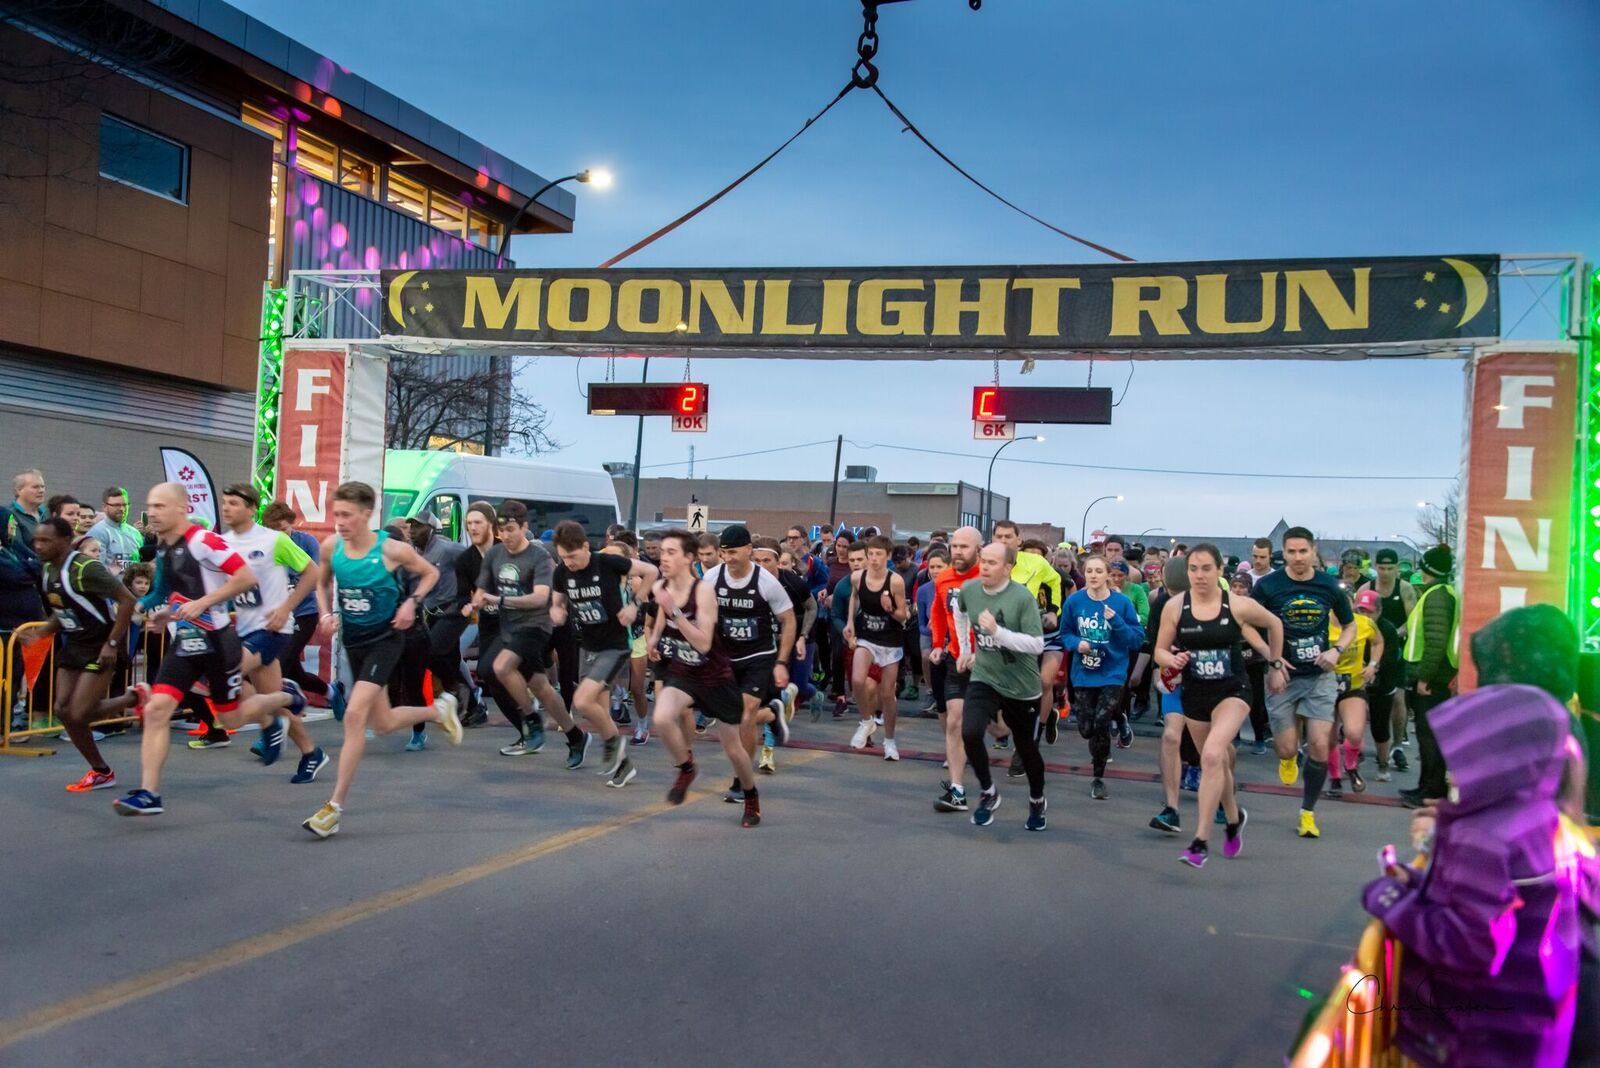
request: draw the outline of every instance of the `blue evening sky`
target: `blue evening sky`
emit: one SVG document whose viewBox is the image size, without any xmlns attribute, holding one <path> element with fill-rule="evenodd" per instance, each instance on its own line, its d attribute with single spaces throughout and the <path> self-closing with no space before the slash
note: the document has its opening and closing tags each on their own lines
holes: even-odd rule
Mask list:
<svg viewBox="0 0 1600 1068">
<path fill-rule="evenodd" d="M 1600 260 L 1600 7 L 1589 0 L 1366 0 L 1329 4 L 988 0 L 977 14 L 962 0 L 886 4 L 879 23 L 883 90 L 957 161 L 1039 216 L 1143 260 L 1572 251 Z M 852 63 L 861 14 L 854 0 L 755 3 L 715 0 L 545 2 L 233 0 L 240 7 L 546 176 L 605 164 L 618 179 L 604 194 L 581 187 L 574 235 L 517 239 L 512 253 L 521 265 L 593 266 L 687 209 L 773 149 L 841 86 Z M 1263 534 L 1281 515 L 1335 536 L 1415 535 L 1416 501 L 1440 495 L 1460 455 L 1462 373 L 1457 361 L 1355 362 L 1141 362 L 1110 428 L 1043 427 L 1047 442 L 1014 444 L 996 466 L 995 491 L 1012 494 L 1016 518 L 1077 527 L 1085 504 L 1104 493 L 1127 497 L 1097 506 L 1090 526 L 1226 535 Z M 1012 213 L 956 176 L 899 127 L 874 96 L 857 92 L 731 197 L 629 261 L 634 266 L 1093 263 L 1104 259 Z M 988 364 L 696 360 L 694 374 L 715 386 L 709 434 L 673 434 L 656 419 L 644 431 L 646 473 L 683 476 L 692 443 L 696 476 L 826 480 L 836 433 L 846 434 L 845 462 L 876 465 L 881 479 L 983 482 L 989 450 L 970 439 L 970 386 L 988 382 Z M 576 382 L 603 378 L 602 361 L 543 358 L 522 374 L 551 411 L 564 463 L 631 459 L 636 421 L 587 417 Z M 1393 482 L 1153 474 L 1028 465 L 1012 459 L 1225 472 L 1426 476 Z M 1087 364 L 1044 363 L 1026 380 L 1008 365 L 1005 383 L 1082 385 Z M 1507 328 L 1536 295 L 1524 279 L 1502 281 Z M 1093 377 L 1122 391 L 1129 364 L 1103 362 Z M 824 440 L 826 444 L 750 459 L 705 458 Z M 1533 309 L 1519 333 L 1551 338 L 1549 314 Z M 682 363 L 652 361 L 652 377 L 681 378 Z M 867 447 L 872 444 L 954 451 L 972 459 Z M 619 377 L 638 376 L 637 362 L 619 363 Z"/>
</svg>

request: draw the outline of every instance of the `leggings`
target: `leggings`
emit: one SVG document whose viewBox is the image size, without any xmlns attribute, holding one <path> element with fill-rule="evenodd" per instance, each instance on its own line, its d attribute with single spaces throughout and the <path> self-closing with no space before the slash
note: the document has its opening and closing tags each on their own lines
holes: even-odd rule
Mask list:
<svg viewBox="0 0 1600 1068">
<path fill-rule="evenodd" d="M 576 626 L 570 622 L 554 629 L 552 633 L 551 644 L 556 656 L 556 676 L 553 680 L 564 702 L 569 709 L 573 708 L 579 681 L 579 646 Z M 492 666 L 488 674 L 493 675 Z"/>
<path fill-rule="evenodd" d="M 1038 721 L 1038 696 L 1022 699 L 1004 696 L 985 683 L 974 680 L 968 683 L 963 710 L 962 738 L 968 760 L 984 792 L 992 788 L 986 733 L 989 724 L 999 717 L 1010 728 L 1015 750 L 1027 774 L 1031 798 L 1042 799 L 1044 788 L 1044 766 L 1034 731 Z"/>
<path fill-rule="evenodd" d="M 929 662 L 929 681 L 938 716 L 942 718 L 947 714 L 947 700 L 945 692 L 945 687 L 949 665 L 949 658 L 947 654 L 936 662 Z"/>
<path fill-rule="evenodd" d="M 1088 740 L 1094 778 L 1103 777 L 1111 748 L 1110 730 L 1119 713 L 1124 695 L 1124 686 L 1079 687 L 1075 689 L 1073 708 L 1081 737 Z"/>
<path fill-rule="evenodd" d="M 320 677 L 306 670 L 303 664 L 303 653 L 315 633 L 319 621 L 316 612 L 294 616 L 295 631 L 289 647 L 280 659 L 281 670 L 284 677 L 298 684 L 305 693 L 325 696 L 328 692 L 328 686 Z"/>
<path fill-rule="evenodd" d="M 1368 728 L 1375 743 L 1386 743 L 1391 740 L 1392 732 L 1391 716 L 1394 700 L 1394 690 L 1383 694 L 1370 691 L 1366 692 L 1368 697 Z"/>
<path fill-rule="evenodd" d="M 466 685 L 461 654 L 461 639 L 469 621 L 457 611 L 447 611 L 429 615 L 427 621 L 429 644 L 428 670 L 433 673 L 437 690 L 441 692 L 456 693 Z"/>
<path fill-rule="evenodd" d="M 1246 665 L 1252 693 L 1249 720 L 1256 744 L 1263 743 L 1271 733 L 1266 702 L 1266 663 L 1254 658 Z"/>
</svg>

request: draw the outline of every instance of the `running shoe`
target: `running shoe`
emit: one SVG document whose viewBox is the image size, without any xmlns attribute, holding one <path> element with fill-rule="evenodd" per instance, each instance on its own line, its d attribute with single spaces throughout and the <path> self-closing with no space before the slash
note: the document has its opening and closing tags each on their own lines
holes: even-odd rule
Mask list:
<svg viewBox="0 0 1600 1068">
<path fill-rule="evenodd" d="M 821 692 L 814 692 L 811 697 L 808 703 L 808 709 L 810 717 L 813 722 L 819 722 L 822 714 L 823 698 Z"/>
<path fill-rule="evenodd" d="M 1130 721 L 1124 717 L 1120 722 L 1116 744 L 1118 748 L 1125 749 L 1131 748 L 1134 737 Z"/>
<path fill-rule="evenodd" d="M 313 782 L 321 769 L 329 762 L 329 758 L 321 748 L 317 747 L 309 754 L 301 755 L 296 773 L 290 780 L 292 784 L 303 784 Z"/>
<path fill-rule="evenodd" d="M 1189 847 L 1180 854 L 1180 861 L 1195 868 L 1200 868 L 1204 866 L 1208 858 L 1208 844 L 1203 840 L 1196 838 L 1191 843 Z"/>
<path fill-rule="evenodd" d="M 1026 772 L 1020 753 L 1014 753 L 1012 758 L 1009 764 L 1007 774 L 1009 778 L 1019 778 L 1024 776 Z"/>
<path fill-rule="evenodd" d="M 288 710 L 289 713 L 296 716 L 303 715 L 308 702 L 304 692 L 297 682 L 289 679 L 283 679 L 281 685 L 281 690 L 290 696 L 291 700 Z"/>
<path fill-rule="evenodd" d="M 1342 782 L 1337 779 L 1329 779 L 1325 792 L 1326 797 L 1333 800 L 1342 799 L 1343 795 Z"/>
<path fill-rule="evenodd" d="M 883 744 L 884 760 L 887 761 L 898 762 L 900 757 L 897 745 L 894 739 L 886 739 Z"/>
<path fill-rule="evenodd" d="M 743 797 L 744 809 L 741 821 L 741 827 L 750 828 L 758 826 L 761 821 L 761 815 L 759 803 L 759 796 L 752 794 L 752 796 Z"/>
<path fill-rule="evenodd" d="M 993 820 L 993 813 L 1000 805 L 1002 800 L 996 789 L 992 788 L 990 790 L 981 792 L 979 798 L 978 805 L 971 818 L 973 823 L 978 826 L 988 826 Z"/>
<path fill-rule="evenodd" d="M 128 795 L 113 802 L 114 811 L 123 816 L 140 816 L 160 814 L 164 812 L 161 797 L 141 788 L 131 791 Z"/>
<path fill-rule="evenodd" d="M 330 801 L 322 806 L 314 815 L 302 822 L 302 826 L 319 839 L 325 839 L 337 834 L 340 828 L 340 818 L 343 808 Z"/>
<path fill-rule="evenodd" d="M 1235 859 L 1243 849 L 1242 832 L 1248 821 L 1248 811 L 1240 806 L 1239 811 L 1239 823 L 1225 825 L 1225 840 L 1223 848 L 1223 856 L 1227 859 Z"/>
<path fill-rule="evenodd" d="M 1029 813 L 1025 823 L 1025 830 L 1032 832 L 1040 832 L 1046 830 L 1046 821 L 1047 799 L 1042 799 L 1038 801 L 1029 800 Z"/>
<path fill-rule="evenodd" d="M 258 737 L 249 749 L 250 753 L 258 758 L 264 757 L 264 738 Z"/>
<path fill-rule="evenodd" d="M 772 746 L 763 746 L 759 752 L 757 771 L 766 774 L 774 774 L 776 770 Z"/>
<path fill-rule="evenodd" d="M 920 716 L 927 718 L 937 716 L 937 702 L 933 700 L 929 700 L 927 704 L 920 709 Z"/>
<path fill-rule="evenodd" d="M 333 713 L 336 720 L 342 722 L 347 708 L 348 698 L 344 684 L 340 681 L 336 681 L 329 687 L 328 700 L 328 707 Z"/>
<path fill-rule="evenodd" d="M 1218 826 L 1225 826 L 1227 822 L 1225 808 L 1219 803 L 1217 810 L 1214 817 L 1214 824 Z"/>
<path fill-rule="evenodd" d="M 458 701 L 453 694 L 443 693 L 434 700 L 433 706 L 437 713 L 437 721 L 442 727 L 451 746 L 458 746 L 463 738 L 463 730 L 459 715 Z"/>
<path fill-rule="evenodd" d="M 414 729 L 404 748 L 408 752 L 417 752 L 425 750 L 426 746 L 426 733 L 422 730 Z"/>
<path fill-rule="evenodd" d="M 1320 838 L 1320 832 L 1316 824 L 1313 811 L 1301 810 L 1299 814 L 1299 822 L 1298 835 L 1302 838 Z"/>
<path fill-rule="evenodd" d="M 851 749 L 862 750 L 868 746 L 876 725 L 872 719 L 864 719 L 859 721 L 857 728 L 852 736 L 849 745 Z"/>
<path fill-rule="evenodd" d="M 1010 735 L 1008 734 L 994 740 L 992 744 L 992 748 L 998 751 L 1002 751 L 1010 748 L 1011 742 Z"/>
<path fill-rule="evenodd" d="M 695 718 L 695 731 L 697 735 L 704 735 L 710 724 L 710 719 L 696 709 Z"/>
<path fill-rule="evenodd" d="M 188 747 L 195 750 L 202 750 L 216 748 L 227 747 L 231 745 L 231 738 L 226 731 L 219 730 L 214 732 L 208 732 L 203 737 L 194 739 L 188 742 Z"/>
<path fill-rule="evenodd" d="M 723 799 L 725 803 L 741 803 L 744 799 L 744 790 L 738 778 L 735 776 L 730 787 L 724 794 Z"/>
<path fill-rule="evenodd" d="M 1259 756 L 1266 755 L 1267 751 L 1266 741 L 1259 740 L 1253 743 L 1252 751 L 1252 755 Z"/>
<path fill-rule="evenodd" d="M 1108 800 L 1108 791 L 1102 779 L 1097 777 L 1092 780 L 1089 793 L 1091 798 L 1098 801 Z"/>
<path fill-rule="evenodd" d="M 625 756 L 625 743 L 623 737 L 619 734 L 604 741 L 601 763 L 601 771 L 597 773 L 602 776 L 609 776 L 615 773 Z"/>
<path fill-rule="evenodd" d="M 499 754 L 507 756 L 520 756 L 527 755 L 534 751 L 529 748 L 526 739 L 519 737 L 516 741 L 499 749 Z"/>
<path fill-rule="evenodd" d="M 1045 744 L 1054 746 L 1058 740 L 1059 728 L 1059 717 L 1053 709 L 1046 714 L 1043 725 L 1043 739 Z"/>
<path fill-rule="evenodd" d="M 787 723 L 793 720 L 796 713 L 796 701 L 799 688 L 796 684 L 791 682 L 783 688 L 781 695 L 782 712 L 781 717 L 785 724 L 785 741 L 781 744 L 787 744 Z"/>
<path fill-rule="evenodd" d="M 1392 781 L 1392 776 L 1389 769 L 1389 765 L 1385 764 L 1379 764 L 1378 767 L 1377 781 L 1381 783 L 1386 783 Z"/>
<path fill-rule="evenodd" d="M 1178 833 L 1181 828 L 1181 822 L 1179 814 L 1176 810 L 1170 807 L 1164 807 L 1158 814 L 1149 821 L 1149 826 L 1154 829 L 1168 833 Z"/>
<path fill-rule="evenodd" d="M 1197 792 L 1199 788 L 1200 776 L 1200 768 L 1195 765 L 1184 765 L 1182 769 L 1180 787 L 1183 791 L 1192 792 Z"/>
<path fill-rule="evenodd" d="M 281 754 L 288 724 L 287 717 L 277 715 L 263 731 L 261 759 L 264 765 L 270 766 L 278 760 Z"/>
<path fill-rule="evenodd" d="M 67 792 L 87 792 L 114 787 L 116 783 L 114 772 L 108 770 L 104 772 L 89 769 L 81 779 L 66 786 Z"/>
<path fill-rule="evenodd" d="M 1401 772 L 1405 772 L 1409 771 L 1409 760 L 1403 750 L 1394 747 L 1391 752 L 1391 762 L 1395 770 Z"/>
<path fill-rule="evenodd" d="M 605 784 L 609 787 L 620 789 L 624 787 L 637 776 L 637 768 L 631 758 L 625 756 Z"/>
<path fill-rule="evenodd" d="M 594 736 L 587 732 L 580 732 L 580 738 L 576 740 L 569 739 L 569 755 L 566 766 L 568 770 L 576 770 L 582 766 L 585 760 L 587 751 Z"/>
<path fill-rule="evenodd" d="M 1419 787 L 1415 789 L 1407 789 L 1398 791 L 1398 796 L 1403 806 L 1409 809 L 1417 809 L 1437 802 L 1439 798 L 1428 798 Z"/>
<path fill-rule="evenodd" d="M 838 719 L 843 718 L 848 706 L 847 698 L 839 696 L 834 699 L 833 718 Z"/>
<path fill-rule="evenodd" d="M 651 735 L 650 729 L 645 726 L 641 725 L 636 728 L 633 736 L 631 744 L 636 747 L 646 745 Z"/>
<path fill-rule="evenodd" d="M 545 745 L 545 730 L 541 723 L 528 724 L 524 741 L 526 752 L 530 754 L 538 753 Z"/>
<path fill-rule="evenodd" d="M 1148 700 L 1136 700 L 1131 707 L 1130 718 L 1134 720 L 1139 720 L 1149 713 L 1150 709 L 1150 705 Z"/>
<path fill-rule="evenodd" d="M 698 773 L 695 764 L 691 761 L 678 768 L 678 773 L 673 784 L 669 790 L 666 799 L 669 804 L 676 805 L 683 803 L 685 799 L 689 788 Z"/>
<path fill-rule="evenodd" d="M 960 812 L 969 810 L 964 790 L 947 786 L 942 794 L 934 803 L 935 810 L 943 812 Z"/>
<path fill-rule="evenodd" d="M 878 713 L 872 717 L 872 721 L 875 727 L 882 727 L 884 722 L 882 714 Z"/>
<path fill-rule="evenodd" d="M 788 746 L 790 739 L 790 730 L 788 718 L 792 716 L 792 703 L 786 700 L 774 702 L 776 715 L 771 723 L 766 725 L 771 731 L 776 746 Z"/>
<path fill-rule="evenodd" d="M 1293 758 L 1279 759 L 1278 775 L 1282 784 L 1288 786 L 1293 786 L 1299 779 L 1299 767 L 1297 761 Z"/>
</svg>

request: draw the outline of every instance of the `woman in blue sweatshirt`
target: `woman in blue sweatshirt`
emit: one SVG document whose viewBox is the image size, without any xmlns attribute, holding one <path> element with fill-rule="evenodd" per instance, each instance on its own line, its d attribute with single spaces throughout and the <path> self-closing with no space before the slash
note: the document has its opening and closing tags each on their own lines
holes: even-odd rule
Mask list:
<svg viewBox="0 0 1600 1068">
<path fill-rule="evenodd" d="M 1128 597 L 1110 588 L 1108 563 L 1099 555 L 1088 557 L 1083 566 L 1085 588 L 1070 595 L 1062 611 L 1060 630 L 1062 646 L 1072 657 L 1071 677 L 1073 691 L 1072 706 L 1081 736 L 1088 740 L 1094 775 L 1089 795 L 1097 801 L 1108 798 L 1103 776 L 1111 747 L 1110 730 L 1120 708 L 1131 654 L 1142 646 L 1144 635 L 1135 607 Z"/>
</svg>

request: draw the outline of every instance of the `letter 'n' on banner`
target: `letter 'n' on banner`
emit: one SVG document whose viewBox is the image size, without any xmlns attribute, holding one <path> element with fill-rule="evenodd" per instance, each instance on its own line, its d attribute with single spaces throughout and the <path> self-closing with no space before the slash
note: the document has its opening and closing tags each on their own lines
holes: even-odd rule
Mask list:
<svg viewBox="0 0 1600 1068">
<path fill-rule="evenodd" d="M 1523 342 L 1478 350 L 1469 368 L 1464 510 L 1460 523 L 1461 690 L 1473 687 L 1476 675 L 1469 653 L 1470 636 L 1503 611 L 1524 605 L 1551 604 L 1566 611 L 1572 559 L 1572 493 L 1577 424 L 1578 368 L 1576 346 L 1561 342 Z"/>
<path fill-rule="evenodd" d="M 332 533 L 331 500 L 334 488 L 342 481 L 353 479 L 369 482 L 381 496 L 383 479 L 383 448 L 386 417 L 385 360 L 356 352 L 349 346 L 300 347 L 286 346 L 282 363 L 276 496 L 294 508 L 302 529 L 320 539 Z"/>
</svg>

